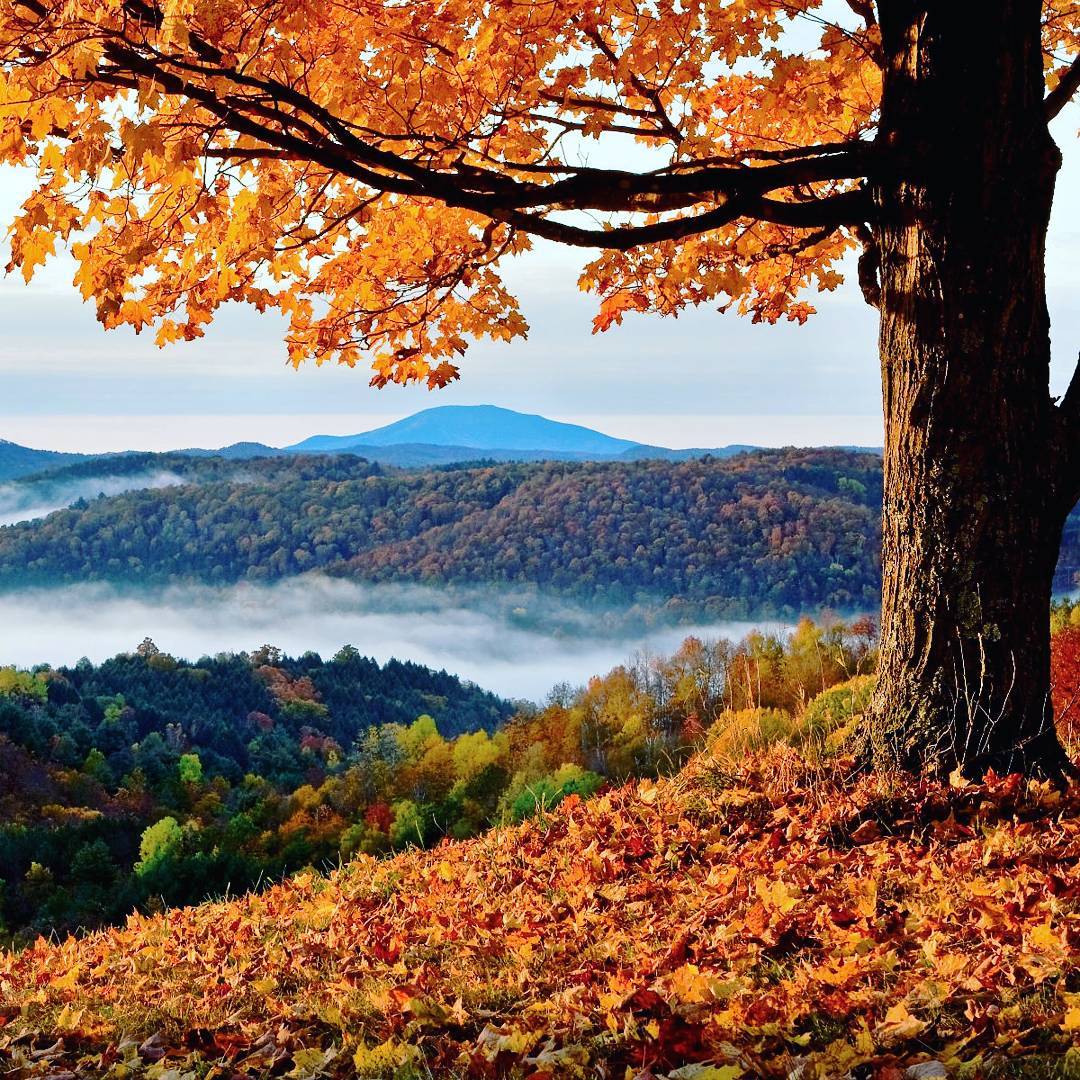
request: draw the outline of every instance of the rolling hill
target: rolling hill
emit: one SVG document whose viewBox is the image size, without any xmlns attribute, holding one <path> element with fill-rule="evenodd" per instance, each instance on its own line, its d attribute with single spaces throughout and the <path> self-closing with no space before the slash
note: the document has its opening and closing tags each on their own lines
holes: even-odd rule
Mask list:
<svg viewBox="0 0 1080 1080">
<path fill-rule="evenodd" d="M 8 481 L 67 464 L 88 459 L 91 455 L 74 454 L 29 448 L 0 438 L 0 482 Z"/>
<path fill-rule="evenodd" d="M 189 459 L 182 484 L 94 499 L 40 520 L 0 529 L 0 589 L 104 579 L 133 586 L 188 581 L 224 584 L 240 581 L 269 582 L 315 569 L 364 581 L 420 583 L 430 585 L 528 587 L 604 604 L 668 606 L 671 614 L 740 616 L 761 612 L 873 608 L 877 602 L 881 463 L 871 455 L 827 451 L 762 451 L 725 460 L 519 463 L 411 471 L 392 470 L 348 455 L 292 456 L 234 462 Z"/>
<path fill-rule="evenodd" d="M 388 785 L 405 749 L 438 731 L 444 755 L 460 737 L 463 748 L 486 740 L 515 713 L 510 703 L 446 672 L 395 659 L 382 665 L 347 646 L 327 660 L 310 651 L 295 659 L 268 645 L 241 653 L 221 653 L 192 662 L 166 654 L 146 638 L 136 649 L 105 661 L 21 672 L 0 665 L 0 888 L 0 949 L 16 934 L 25 943 L 40 934 L 76 932 L 123 919 L 131 910 L 163 897 L 171 904 L 194 903 L 229 890 L 255 888 L 260 880 L 337 859 L 341 835 L 377 800 L 359 762 L 377 766 Z M 188 826 L 185 849 L 156 882 L 138 876 L 140 835 L 166 817 Z M 309 792 L 335 777 L 338 810 L 305 817 Z M 416 790 L 416 776 L 401 775 L 396 790 L 406 797 Z M 440 807 L 443 822 L 452 807 Z"/>
<path fill-rule="evenodd" d="M 347 454 L 281 455 L 259 459 L 195 458 L 180 454 L 118 456 L 64 466 L 40 477 L 9 482 L 0 494 L 0 524 L 57 510 L 50 517 L 0 529 L 0 589 L 100 580 L 131 584 L 269 582 L 316 569 L 362 581 L 521 587 L 622 606 L 641 603 L 683 617 L 789 614 L 822 608 L 873 610 L 878 604 L 881 465 L 877 455 L 844 450 L 764 450 L 722 459 L 453 464 L 421 470 L 388 468 Z M 1059 595 L 1074 590 L 1080 565 L 1080 513 L 1066 521 L 1055 585 Z"/>
</svg>

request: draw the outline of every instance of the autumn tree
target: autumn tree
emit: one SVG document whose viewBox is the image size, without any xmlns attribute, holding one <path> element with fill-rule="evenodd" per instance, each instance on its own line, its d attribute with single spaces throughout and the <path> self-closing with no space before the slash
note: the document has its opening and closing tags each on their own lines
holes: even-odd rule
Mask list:
<svg viewBox="0 0 1080 1080">
<path fill-rule="evenodd" d="M 595 328 L 605 330 L 629 312 L 673 313 L 692 303 L 735 309 L 759 321 L 804 320 L 813 312 L 804 292 L 838 287 L 844 255 L 860 251 L 857 275 L 865 298 L 880 309 L 886 439 L 881 677 L 870 726 L 876 759 L 915 767 L 1059 771 L 1064 761 L 1049 719 L 1049 590 L 1063 519 L 1079 495 L 1080 379 L 1059 404 L 1050 399 L 1044 244 L 1060 156 L 1049 129 L 1080 85 L 1080 12 L 1070 0 L 1004 0 L 978 5 L 950 0 L 603 0 L 587 6 L 562 0 L 412 0 L 408 3 L 294 0 L 0 0 L 2 160 L 36 169 L 39 181 L 13 228 L 12 263 L 28 277 L 62 243 L 77 259 L 76 284 L 106 326 L 155 327 L 159 343 L 200 336 L 222 303 L 239 300 L 284 315 L 291 361 L 373 362 L 375 383 L 449 383 L 470 338 L 515 339 L 528 329 L 500 269 L 540 239 L 595 251 L 579 282 L 601 300 Z"/>
</svg>

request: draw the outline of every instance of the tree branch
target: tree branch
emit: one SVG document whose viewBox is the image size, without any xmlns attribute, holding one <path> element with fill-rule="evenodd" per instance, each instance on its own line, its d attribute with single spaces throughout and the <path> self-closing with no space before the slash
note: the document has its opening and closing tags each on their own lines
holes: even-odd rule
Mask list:
<svg viewBox="0 0 1080 1080">
<path fill-rule="evenodd" d="M 611 229 L 587 229 L 539 216 L 515 211 L 491 211 L 490 215 L 521 230 L 568 246 L 625 251 L 640 246 L 685 238 L 719 229 L 742 217 L 799 228 L 829 230 L 865 221 L 873 209 L 869 194 L 861 189 L 817 200 L 800 203 L 785 203 L 759 197 L 732 199 L 727 204 L 702 213 L 641 226 L 627 226 Z"/>
<path fill-rule="evenodd" d="M 1058 406 L 1060 414 L 1071 427 L 1080 428 L 1080 358 L 1078 362 L 1066 392 Z"/>
<path fill-rule="evenodd" d="M 519 209 L 542 206 L 565 209 L 606 210 L 656 210 L 685 208 L 716 190 L 731 193 L 744 189 L 760 192 L 820 181 L 864 178 L 873 149 L 871 145 L 855 140 L 822 147 L 807 147 L 808 161 L 799 156 L 799 148 L 793 148 L 767 166 L 751 168 L 745 165 L 678 170 L 681 175 L 639 174 L 618 171 L 566 167 L 569 179 L 550 185 L 510 180 L 502 173 L 477 169 L 469 170 L 467 180 L 480 184 L 479 191 L 512 190 L 517 193 L 514 201 L 503 205 Z M 334 138 L 345 152 L 363 165 L 412 179 L 422 186 L 439 188 L 450 175 L 426 168 L 415 161 L 359 139 L 346 123 L 297 89 L 272 79 L 261 79 L 221 66 L 210 68 L 158 55 L 159 62 L 215 78 L 227 79 L 248 90 L 257 90 L 302 112 Z M 257 108 L 248 98 L 232 99 L 235 107 Z M 458 176 L 453 179 L 467 187 L 474 186 Z M 657 99 L 660 123 L 666 118 Z M 151 61 L 152 66 L 159 71 L 162 64 Z"/>
<path fill-rule="evenodd" d="M 880 307 L 881 299 L 880 273 L 881 269 L 881 252 L 872 230 L 865 223 L 859 223 L 853 231 L 855 236 L 863 246 L 858 262 L 858 281 L 866 303 L 875 308 Z"/>
<path fill-rule="evenodd" d="M 873 27 L 877 25 L 877 20 L 874 8 L 873 0 L 846 0 L 847 6 L 864 21 L 868 28 Z"/>
<path fill-rule="evenodd" d="M 1044 101 L 1047 119 L 1052 120 L 1059 115 L 1080 89 L 1080 56 L 1078 56 L 1062 76 L 1058 84 L 1047 96 Z"/>
<path fill-rule="evenodd" d="M 103 43 L 105 66 L 87 74 L 86 80 L 125 85 L 143 80 L 164 93 L 196 102 L 233 134 L 256 142 L 256 146 L 206 148 L 207 157 L 238 160 L 264 158 L 306 161 L 364 185 L 369 191 L 430 199 L 511 225 L 515 229 L 574 246 L 621 250 L 712 231 L 743 217 L 804 229 L 831 229 L 870 220 L 870 199 L 860 190 L 795 200 L 783 193 L 817 184 L 864 179 L 877 155 L 873 146 L 857 140 L 825 147 L 790 148 L 759 164 L 684 164 L 677 170 L 639 173 L 617 170 L 565 166 L 563 178 L 544 183 L 466 164 L 467 142 L 457 162 L 441 167 L 386 148 L 377 132 L 362 138 L 356 128 L 296 87 L 230 67 L 212 47 L 198 41 L 188 56 L 164 53 L 149 42 L 117 33 Z M 652 214 L 692 209 L 696 212 L 643 225 L 589 228 L 550 219 L 550 213 L 572 211 Z M 654 105 L 659 123 L 666 119 L 657 90 L 635 83 L 635 89 Z M 127 0 L 127 8 L 145 23 L 156 15 L 144 0 Z M 49 9 L 39 0 L 17 0 L 44 21 Z M 601 38 L 598 48 L 611 51 Z"/>
<path fill-rule="evenodd" d="M 567 167 L 567 178 L 550 183 L 519 180 L 489 169 L 439 171 L 359 138 L 338 118 L 294 88 L 216 66 L 208 70 L 199 65 L 159 56 L 147 57 L 127 42 L 111 41 L 104 53 L 120 69 L 153 81 L 168 93 L 194 99 L 236 133 L 254 138 L 274 150 L 320 164 L 378 190 L 405 195 L 426 196 L 504 220 L 504 213 L 534 209 L 621 212 L 654 212 L 683 209 L 705 202 L 740 203 L 778 190 L 818 182 L 861 179 L 868 173 L 875 149 L 859 140 L 830 149 L 828 154 L 774 161 L 758 166 L 709 166 L 667 174 Z M 246 91 L 258 90 L 304 114 L 284 113 L 244 94 L 223 96 L 189 79 L 193 72 L 231 81 Z M 795 204 L 769 200 L 766 221 L 795 216 Z M 813 219 L 808 228 L 827 223 Z"/>
<path fill-rule="evenodd" d="M 720 196 L 763 195 L 769 192 L 817 182 L 860 179 L 866 175 L 872 155 L 870 146 L 851 144 L 846 152 L 828 156 L 784 161 L 760 166 L 712 166 L 666 174 L 643 174 L 603 169 L 578 169 L 567 179 L 546 185 L 518 182 L 517 194 L 507 203 L 520 210 L 531 206 L 601 211 L 679 209 Z"/>
</svg>

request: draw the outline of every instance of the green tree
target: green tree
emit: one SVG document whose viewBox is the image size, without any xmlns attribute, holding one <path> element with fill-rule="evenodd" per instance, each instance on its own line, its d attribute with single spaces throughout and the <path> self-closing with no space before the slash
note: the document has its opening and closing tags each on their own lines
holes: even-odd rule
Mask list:
<svg viewBox="0 0 1080 1080">
<path fill-rule="evenodd" d="M 183 784 L 196 785 L 202 782 L 203 776 L 202 762 L 198 753 L 188 753 L 180 756 L 177 767 L 179 779 Z"/>
<path fill-rule="evenodd" d="M 30 702 L 44 702 L 47 698 L 48 684 L 42 675 L 19 671 L 12 667 L 2 667 L 0 671 L 0 696 L 17 698 Z"/>
<path fill-rule="evenodd" d="M 183 839 L 183 830 L 175 817 L 167 816 L 147 828 L 142 835 L 139 847 L 140 858 L 134 868 L 136 874 L 141 877 L 146 877 L 155 873 L 169 860 L 179 853 Z"/>
<path fill-rule="evenodd" d="M 81 845 L 75 852 L 71 862 L 71 878 L 80 884 L 105 888 L 113 884 L 118 876 L 118 867 L 107 844 L 101 838 Z"/>
<path fill-rule="evenodd" d="M 113 784 L 113 776 L 104 754 L 99 748 L 93 747 L 88 753 L 82 768 L 84 774 L 96 780 L 107 788 Z"/>
</svg>

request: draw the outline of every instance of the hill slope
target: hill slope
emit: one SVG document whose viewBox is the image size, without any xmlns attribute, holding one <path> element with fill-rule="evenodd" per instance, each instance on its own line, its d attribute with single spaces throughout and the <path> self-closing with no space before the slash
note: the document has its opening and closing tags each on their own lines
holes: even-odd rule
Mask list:
<svg viewBox="0 0 1080 1080">
<path fill-rule="evenodd" d="M 9 485 L 0 495 L 0 521 L 16 519 L 25 507 L 50 509 L 74 495 L 169 484 L 84 503 L 40 521 L 0 529 L 0 590 L 98 579 L 129 583 L 272 581 L 315 569 L 363 580 L 537 588 L 589 601 L 670 606 L 680 617 L 789 614 L 823 607 L 872 610 L 878 604 L 881 462 L 874 454 L 838 450 L 763 450 L 723 460 L 510 463 L 404 472 L 345 455 L 287 456 L 241 461 L 171 455 L 132 455 L 79 463 Z M 1074 513 L 1066 522 L 1055 587 L 1060 594 L 1073 589 L 1080 560 L 1080 515 Z"/>
<path fill-rule="evenodd" d="M 413 797 L 425 786 L 408 753 L 417 744 L 442 747 L 444 772 L 457 736 L 486 747 L 488 739 L 471 733 L 499 729 L 513 714 L 510 704 L 449 674 L 395 659 L 381 666 L 348 646 L 326 661 L 311 652 L 295 660 L 268 646 L 246 655 L 221 654 L 189 664 L 144 645 L 105 662 L 20 673 L 0 666 L 0 925 L 0 942 L 10 934 L 19 940 L 122 921 L 130 910 L 148 903 L 188 903 L 245 889 L 294 870 L 338 861 L 342 836 L 375 804 L 383 806 L 385 833 L 391 829 L 390 803 Z M 139 872 L 140 836 L 167 817 L 183 828 L 182 842 L 153 874 Z M 432 796 L 430 812 L 447 829 L 455 807 Z M 469 808 L 479 818 L 502 793 L 495 783 L 490 800 Z M 401 846 L 420 840 L 419 826 L 401 839 Z M 463 806 L 454 821 L 466 828 Z"/>
<path fill-rule="evenodd" d="M 877 603 L 880 461 L 868 455 L 831 451 L 765 451 L 724 461 L 517 464 L 398 473 L 348 456 L 259 459 L 240 464 L 190 459 L 187 472 L 197 483 L 100 499 L 37 522 L 0 530 L 0 588 L 102 579 L 150 585 L 191 578 L 212 583 L 271 580 L 317 568 L 366 580 L 537 587 L 583 599 L 617 603 L 684 601 L 688 612 L 739 614 L 763 610 L 872 607 Z"/>
<path fill-rule="evenodd" d="M 352 436 L 315 436 L 287 449 L 302 452 L 348 449 L 355 445 L 382 446 L 406 443 L 473 448 L 477 450 L 541 450 L 591 454 L 616 455 L 637 445 L 633 441 L 614 438 L 582 426 L 553 421 L 539 415 L 525 414 L 489 405 L 470 406 L 439 406 L 425 410 L 386 426 Z"/>
<path fill-rule="evenodd" d="M 910 1065 L 937 1059 L 957 1078 L 1072 1076 L 1080 1028 L 1077 994 L 1080 810 L 1076 796 L 1022 788 L 1016 778 L 958 790 L 896 781 L 888 791 L 806 775 L 796 759 L 772 757 L 736 770 L 723 759 L 700 758 L 672 782 L 626 787 L 583 804 L 571 798 L 550 816 L 480 838 L 379 862 L 365 857 L 328 878 L 304 875 L 259 896 L 129 921 L 128 928 L 0 957 L 0 1042 L 21 1077 L 103 1073 L 115 1061 L 139 1075 L 154 1062 L 174 1075 L 202 1075 L 208 1066 L 233 1076 L 646 1077 L 710 1080 L 791 1076 L 901 1078 Z"/>
<path fill-rule="evenodd" d="M 89 455 L 66 453 L 28 448 L 9 441 L 0 439 L 0 481 L 7 481 L 73 462 L 89 459 Z"/>
</svg>

